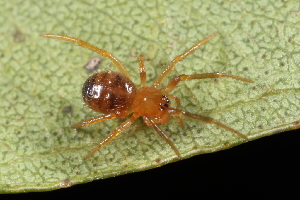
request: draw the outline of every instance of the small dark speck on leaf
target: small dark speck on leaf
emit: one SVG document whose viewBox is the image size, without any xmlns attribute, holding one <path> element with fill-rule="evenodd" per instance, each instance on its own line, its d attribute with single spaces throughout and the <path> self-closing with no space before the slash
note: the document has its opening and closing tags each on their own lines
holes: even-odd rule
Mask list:
<svg viewBox="0 0 300 200">
<path fill-rule="evenodd" d="M 294 125 L 293 129 L 299 129 L 300 125 L 300 121 L 296 121 L 292 123 Z"/>
<path fill-rule="evenodd" d="M 84 67 L 86 70 L 91 72 L 96 70 L 98 69 L 101 62 L 101 59 L 97 57 L 94 57 L 89 60 L 89 61 Z"/>
<path fill-rule="evenodd" d="M 222 145 L 225 147 L 229 147 L 230 146 L 230 142 L 226 142 Z"/>
<path fill-rule="evenodd" d="M 65 114 L 66 115 L 67 114 L 71 114 L 71 116 L 73 112 L 73 108 L 72 105 L 67 105 L 69 106 L 65 106 L 62 111 L 64 115 Z"/>
<path fill-rule="evenodd" d="M 130 166 L 127 164 L 126 164 L 122 167 L 127 168 Z"/>
<path fill-rule="evenodd" d="M 145 154 L 149 152 L 149 149 L 144 149 L 141 151 Z"/>
<path fill-rule="evenodd" d="M 288 112 L 283 113 L 286 115 L 284 116 L 289 116 Z"/>
<path fill-rule="evenodd" d="M 282 62 L 280 62 L 280 66 L 283 67 L 285 64 Z"/>
<path fill-rule="evenodd" d="M 128 152 L 127 155 L 129 157 L 133 156 L 135 155 L 131 152 Z"/>
<path fill-rule="evenodd" d="M 300 121 L 297 121 L 293 122 L 293 125 L 297 126 L 300 125 Z"/>
<path fill-rule="evenodd" d="M 17 29 L 13 34 L 13 36 L 14 42 L 18 43 L 22 43 L 23 42 L 26 40 L 26 35 L 19 30 Z"/>
<path fill-rule="evenodd" d="M 263 59 L 267 58 L 266 57 L 266 55 L 264 54 L 260 57 Z"/>
<path fill-rule="evenodd" d="M 244 71 L 248 71 L 248 68 L 246 67 L 243 68 Z"/>
<path fill-rule="evenodd" d="M 259 125 L 258 127 L 259 129 L 263 129 L 263 125 Z"/>
<path fill-rule="evenodd" d="M 169 43 L 168 46 L 169 48 L 173 48 L 174 47 L 174 43 Z M 161 65 L 164 66 L 166 65 Z"/>
<path fill-rule="evenodd" d="M 162 159 L 159 158 L 155 159 L 155 162 L 158 164 L 162 163 L 161 162 L 161 160 Z"/>
</svg>

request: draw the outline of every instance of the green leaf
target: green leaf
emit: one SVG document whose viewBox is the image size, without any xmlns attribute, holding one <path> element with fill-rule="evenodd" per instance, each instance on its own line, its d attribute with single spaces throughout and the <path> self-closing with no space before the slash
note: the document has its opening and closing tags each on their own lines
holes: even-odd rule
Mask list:
<svg viewBox="0 0 300 200">
<path fill-rule="evenodd" d="M 184 2 L 120 1 L 103 1 L 92 4 L 87 1 L 15 1 L 0 2 L 0 44 L 0 94 L 1 98 L 0 105 L 1 112 L 0 123 L 0 193 L 9 193 L 51 190 L 94 180 L 157 167 L 178 160 L 172 150 L 154 131 L 140 120 L 89 159 L 83 160 L 84 156 L 125 119 L 116 119 L 76 130 L 72 129 L 70 125 L 98 115 L 83 105 L 80 92 L 83 83 L 90 74 L 82 68 L 95 53 L 69 42 L 38 37 L 42 33 L 63 34 L 80 38 L 111 52 L 120 59 L 130 73 L 135 84 L 139 85 L 138 63 L 136 55 L 142 54 L 146 56 L 147 81 L 149 85 L 172 59 L 211 33 L 218 31 L 217 35 L 197 51 L 179 63 L 166 82 L 176 75 L 215 72 L 227 73 L 251 79 L 255 82 L 251 84 L 224 78 L 187 81 L 180 83 L 173 93 L 181 99 L 181 108 L 190 112 L 212 117 L 248 136 L 251 140 L 276 133 L 298 128 L 300 116 L 299 65 L 300 52 L 299 19 L 297 15 L 298 1 L 279 1 L 275 3 L 250 1 L 215 2 L 190 0 Z M 185 126 L 183 130 L 176 119 L 172 119 L 168 124 L 160 126 L 175 144 L 184 158 L 229 148 L 246 141 L 221 127 L 184 118 Z M 99 69 L 103 70 L 116 70 L 104 57 Z"/>
</svg>

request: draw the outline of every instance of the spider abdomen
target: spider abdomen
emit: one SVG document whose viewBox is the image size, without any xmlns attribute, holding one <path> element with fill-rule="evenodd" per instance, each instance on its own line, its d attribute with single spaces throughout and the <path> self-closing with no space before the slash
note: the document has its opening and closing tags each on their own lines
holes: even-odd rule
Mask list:
<svg viewBox="0 0 300 200">
<path fill-rule="evenodd" d="M 105 71 L 103 72 L 99 72 L 89 77 L 84 84 L 82 89 L 82 93 L 83 99 L 87 106 L 95 111 L 106 114 L 113 113 L 117 114 L 128 109 L 132 105 L 136 92 L 136 88 L 132 81 L 128 78 L 120 73 L 115 72 L 111 71 Z"/>
</svg>

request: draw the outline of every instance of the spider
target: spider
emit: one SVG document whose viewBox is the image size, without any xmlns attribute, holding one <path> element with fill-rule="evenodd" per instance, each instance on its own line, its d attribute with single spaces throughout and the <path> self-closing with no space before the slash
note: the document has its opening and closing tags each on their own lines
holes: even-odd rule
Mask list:
<svg viewBox="0 0 300 200">
<path fill-rule="evenodd" d="M 118 118 L 125 118 L 130 115 L 121 125 L 112 131 L 112 133 L 100 142 L 91 152 L 86 155 L 84 159 L 88 158 L 111 141 L 130 126 L 141 116 L 147 125 L 153 128 L 156 132 L 173 150 L 179 159 L 181 159 L 181 154 L 170 139 L 157 124 L 166 124 L 172 116 L 176 117 L 179 121 L 180 126 L 183 127 L 183 123 L 181 116 L 186 117 L 216 125 L 234 133 L 243 139 L 248 140 L 247 136 L 209 117 L 191 113 L 183 110 L 178 109 L 180 102 L 179 98 L 174 95 L 168 94 L 172 92 L 179 82 L 197 79 L 215 78 L 224 77 L 246 82 L 252 83 L 252 80 L 232 75 L 219 72 L 189 75 L 182 74 L 173 78 L 166 87 L 159 88 L 163 82 L 175 67 L 177 63 L 185 58 L 197 50 L 201 46 L 217 34 L 217 31 L 194 45 L 182 54 L 175 57 L 158 76 L 150 88 L 146 84 L 146 71 L 144 65 L 145 58 L 144 55 L 139 55 L 139 62 L 140 88 L 137 88 L 131 80 L 129 73 L 118 59 L 110 53 L 78 38 L 71 37 L 63 35 L 41 34 L 40 36 L 48 38 L 55 38 L 70 41 L 76 43 L 81 46 L 89 49 L 109 59 L 117 68 L 120 72 L 110 71 L 104 71 L 98 72 L 89 77 L 83 85 L 82 92 L 83 99 L 86 105 L 93 110 L 104 114 L 103 115 L 82 121 L 81 123 L 73 125 L 72 128 L 78 128 L 92 125 L 107 120 Z M 173 99 L 176 104 L 176 108 L 171 107 L 171 103 L 169 99 Z"/>
</svg>

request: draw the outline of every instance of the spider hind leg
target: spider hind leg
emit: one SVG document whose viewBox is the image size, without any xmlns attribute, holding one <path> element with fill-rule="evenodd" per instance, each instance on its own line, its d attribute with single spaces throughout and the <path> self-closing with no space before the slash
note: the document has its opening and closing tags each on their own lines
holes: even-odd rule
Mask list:
<svg viewBox="0 0 300 200">
<path fill-rule="evenodd" d="M 133 115 L 129 118 L 118 127 L 108 136 L 99 143 L 89 154 L 85 156 L 84 160 L 88 159 L 91 156 L 95 153 L 100 149 L 110 142 L 122 132 L 130 126 L 137 118 Z"/>
<path fill-rule="evenodd" d="M 247 136 L 226 125 L 219 122 L 210 117 L 208 117 L 191 113 L 185 111 L 174 109 L 173 108 L 172 116 L 183 116 L 187 117 L 201 121 L 212 124 L 216 125 L 230 131 L 234 133 L 240 137 L 248 141 L 249 140 Z"/>
</svg>

